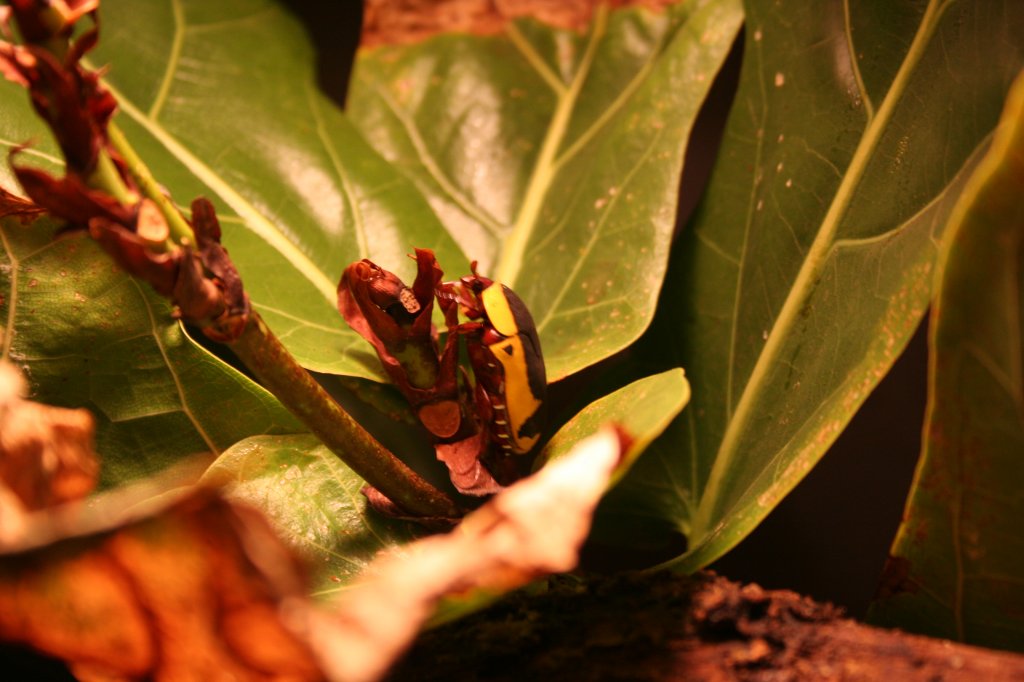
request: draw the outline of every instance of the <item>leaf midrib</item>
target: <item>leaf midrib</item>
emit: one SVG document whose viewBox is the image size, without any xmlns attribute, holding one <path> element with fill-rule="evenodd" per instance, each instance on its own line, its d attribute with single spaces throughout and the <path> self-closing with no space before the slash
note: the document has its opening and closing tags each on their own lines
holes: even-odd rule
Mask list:
<svg viewBox="0 0 1024 682">
<path fill-rule="evenodd" d="M 608 9 L 606 5 L 600 5 L 594 14 L 590 39 L 578 70 L 570 86 L 564 93 L 559 95 L 557 104 L 528 184 L 519 213 L 501 255 L 496 271 L 496 279 L 513 287 L 521 267 L 527 245 L 537 225 L 537 220 L 545 197 L 557 170 L 555 166 L 556 154 L 564 139 L 577 99 L 588 76 L 597 51 L 597 47 L 606 31 L 608 20 Z"/>
<path fill-rule="evenodd" d="M 179 0 L 171 0 L 171 7 L 174 24 L 170 53 L 168 57 L 167 65 L 156 94 L 147 114 L 154 122 L 159 117 L 171 87 L 179 64 L 182 48 L 184 43 L 185 23 L 184 10 Z"/>
<path fill-rule="evenodd" d="M 197 178 L 213 191 L 234 211 L 244 220 L 248 229 L 261 238 L 284 258 L 319 291 L 332 308 L 336 302 L 336 285 L 306 254 L 287 238 L 276 226 L 214 170 L 202 161 L 160 123 L 150 118 L 132 103 L 129 98 L 108 82 L 104 82 L 117 101 L 120 109 L 146 130 Z"/>
<path fill-rule="evenodd" d="M 913 41 L 875 117 L 867 126 L 819 230 L 798 273 L 739 399 L 733 417 L 729 422 L 715 458 L 709 478 L 700 500 L 694 524 L 694 534 L 698 537 L 705 534 L 713 524 L 712 515 L 719 504 L 726 477 L 739 453 L 740 440 L 755 416 L 755 408 L 767 387 L 768 374 L 778 361 L 784 344 L 797 320 L 814 282 L 822 271 L 841 221 L 850 205 L 854 194 L 906 88 L 944 12 L 956 0 L 946 0 L 940 6 L 936 0 L 930 0 Z M 851 52 L 851 58 L 856 60 L 856 52 Z"/>
</svg>

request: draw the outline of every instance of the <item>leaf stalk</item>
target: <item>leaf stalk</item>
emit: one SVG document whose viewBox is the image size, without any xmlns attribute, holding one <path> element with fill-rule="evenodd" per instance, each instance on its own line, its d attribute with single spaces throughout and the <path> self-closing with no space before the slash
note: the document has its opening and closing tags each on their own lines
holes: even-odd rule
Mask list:
<svg viewBox="0 0 1024 682">
<path fill-rule="evenodd" d="M 112 146 L 121 157 L 127 170 L 143 195 L 155 203 L 166 221 L 170 232 L 171 239 L 177 244 L 194 243 L 195 239 L 192 229 L 174 203 L 156 180 L 146 165 L 135 151 L 115 122 L 111 121 L 108 127 L 108 137 Z"/>
<path fill-rule="evenodd" d="M 288 352 L 254 310 L 242 334 L 228 345 L 266 388 L 270 391 L 332 451 L 336 454 L 360 477 L 406 511 L 417 516 L 453 518 L 459 514 L 456 506 L 446 495 L 422 478 L 381 444 L 339 405 Z"/>
</svg>

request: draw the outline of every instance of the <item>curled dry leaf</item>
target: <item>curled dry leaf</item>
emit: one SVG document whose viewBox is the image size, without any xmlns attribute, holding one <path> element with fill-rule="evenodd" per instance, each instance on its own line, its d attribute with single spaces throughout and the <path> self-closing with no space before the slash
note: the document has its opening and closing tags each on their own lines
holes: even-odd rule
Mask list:
<svg viewBox="0 0 1024 682">
<path fill-rule="evenodd" d="M 23 643 L 65 660 L 78 680 L 189 679 L 280 680 L 323 680 L 309 649 L 281 624 L 277 608 L 281 599 L 304 599 L 305 585 L 294 559 L 274 535 L 266 521 L 251 509 L 227 502 L 208 491 L 198 491 L 164 504 L 162 508 L 98 529 L 84 530 L 79 517 L 78 532 L 67 536 L 68 520 L 54 514 L 39 521 L 35 536 L 57 538 L 43 547 L 0 555 L 0 639 Z"/>
<path fill-rule="evenodd" d="M 548 574 L 567 571 L 576 566 L 579 548 L 589 531 L 592 514 L 621 458 L 621 438 L 615 429 L 607 429 L 580 443 L 572 452 L 528 478 L 509 487 L 464 520 L 454 532 L 421 540 L 379 560 L 367 570 L 367 578 L 344 595 L 336 612 L 317 611 L 299 602 L 290 610 L 288 622 L 312 646 L 323 667 L 332 679 L 359 682 L 378 679 L 410 642 L 444 597 L 502 593 Z"/>
<path fill-rule="evenodd" d="M 98 9 L 100 0 L 48 0 L 44 2 L 37 0 L 10 0 L 10 12 L 16 18 L 21 34 L 28 43 L 44 43 L 55 37 L 61 36 L 65 39 L 71 35 L 74 23 L 83 16 Z"/>
<path fill-rule="evenodd" d="M 27 88 L 36 113 L 49 124 L 66 161 L 66 176 L 57 178 L 43 171 L 11 162 L 12 169 L 25 192 L 35 204 L 55 217 L 67 221 L 70 229 L 85 229 L 129 273 L 150 283 L 161 295 L 171 298 L 183 317 L 195 323 L 214 341 L 229 343 L 237 340 L 249 321 L 250 305 L 236 270 L 220 242 L 221 231 L 212 203 L 200 197 L 192 203 L 192 226 L 196 243 L 182 237 L 180 245 L 171 241 L 169 225 L 151 200 L 138 200 L 136 183 L 109 139 L 109 122 L 117 108 L 116 100 L 100 81 L 101 72 L 88 69 L 80 61 L 98 42 L 98 27 L 91 27 L 58 51 L 48 42 L 51 37 L 66 41 L 72 36 L 74 22 L 98 8 L 96 0 L 23 1 L 12 4 L 13 15 L 28 45 L 17 45 L 0 39 L 0 75 Z M 0 215 L 25 209 L 6 196 L 0 196 Z M 0 29 L 6 30 L 10 12 L 0 15 Z M 119 194 L 111 186 L 124 186 Z M 103 179 L 114 174 L 116 181 Z"/>
<path fill-rule="evenodd" d="M 0 187 L 0 219 L 10 216 L 18 217 L 24 222 L 30 222 L 37 217 L 43 214 L 45 211 L 30 200 L 18 196 Z"/>
<path fill-rule="evenodd" d="M 41 170 L 12 163 L 12 168 L 24 191 L 36 206 L 55 217 L 67 221 L 69 229 L 83 229 L 95 220 L 124 224 L 134 224 L 136 212 L 133 208 L 122 204 L 103 192 L 90 188 L 82 178 L 72 173 L 58 179 Z M 12 152 L 12 159 L 22 149 L 16 147 Z"/>
<path fill-rule="evenodd" d="M 146 281 L 160 294 L 171 299 L 177 308 L 176 314 L 198 325 L 209 338 L 219 342 L 230 343 L 239 337 L 250 319 L 251 307 L 238 273 L 221 243 L 221 229 L 212 204 L 207 198 L 198 197 L 191 204 L 195 244 L 187 244 L 164 251 L 162 244 L 156 245 L 148 238 L 141 224 L 142 216 L 149 214 L 161 228 L 166 228 L 159 215 L 147 199 L 137 205 L 136 217 L 127 222 L 93 218 L 89 222 L 90 234 L 118 264 L 130 274 Z"/>
<path fill-rule="evenodd" d="M 406 286 L 397 276 L 366 259 L 351 264 L 345 270 L 338 287 L 338 310 L 351 328 L 372 344 L 386 373 L 418 413 L 425 409 L 431 416 L 425 425 L 434 434 L 445 437 L 452 435 L 459 428 L 458 397 L 454 378 L 455 344 L 448 343 L 443 354 L 438 350 L 437 333 L 431 319 L 434 302 L 434 290 L 444 275 L 430 249 L 416 249 L 417 275 L 411 287 Z M 447 420 L 438 417 L 445 412 L 435 406 L 452 404 L 454 411 Z"/>
<path fill-rule="evenodd" d="M 451 481 L 461 493 L 478 496 L 493 494 L 504 488 L 503 482 L 516 479 L 517 475 L 502 476 L 500 457 L 484 462 L 480 457 L 486 453 L 488 441 L 474 405 L 468 375 L 458 366 L 459 344 L 457 333 L 459 306 L 455 297 L 438 295 L 444 274 L 431 249 L 416 249 L 417 277 L 410 288 L 397 276 L 366 259 L 353 263 L 346 268 L 338 287 L 338 309 L 349 326 L 372 344 L 387 375 L 408 401 L 420 422 L 433 436 L 437 458 L 448 467 Z M 438 331 L 431 321 L 436 296 L 449 333 L 442 349 L 438 347 Z M 386 509 L 375 504 L 375 508 L 385 513 Z"/>
<path fill-rule="evenodd" d="M 26 385 L 18 370 L 8 363 L 0 363 L 0 487 L 5 488 L 0 503 L 0 546 L 17 535 L 12 524 L 12 516 L 16 518 L 22 510 L 38 509 L 82 498 L 93 489 L 97 481 L 98 465 L 93 449 L 94 422 L 87 410 L 57 408 L 25 400 Z"/>
<path fill-rule="evenodd" d="M 100 82 L 99 74 L 83 68 L 79 62 L 96 44 L 99 35 L 95 28 L 86 31 L 71 43 L 64 58 L 60 59 L 42 45 L 50 36 L 45 35 L 47 19 L 48 2 L 19 2 L 14 7 L 14 15 L 22 32 L 39 33 L 41 44 L 16 45 L 0 40 L 0 71 L 8 80 L 25 86 L 28 90 L 32 104 L 38 115 L 49 124 L 65 158 L 69 171 L 87 177 L 96 169 L 101 151 L 108 145 L 107 126 L 118 105 L 113 96 Z M 61 19 L 62 26 L 54 35 L 70 35 L 73 23 L 82 15 L 72 12 Z"/>
</svg>

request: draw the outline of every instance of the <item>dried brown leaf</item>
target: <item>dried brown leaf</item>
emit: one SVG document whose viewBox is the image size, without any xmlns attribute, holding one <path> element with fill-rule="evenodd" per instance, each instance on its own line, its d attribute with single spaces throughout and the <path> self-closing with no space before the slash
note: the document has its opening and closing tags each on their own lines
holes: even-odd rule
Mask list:
<svg viewBox="0 0 1024 682">
<path fill-rule="evenodd" d="M 415 43 L 440 33 L 470 33 L 490 35 L 504 31 L 509 22 L 517 18 L 530 17 L 547 24 L 561 28 L 581 31 L 588 27 L 595 8 L 600 4 L 608 4 L 613 7 L 640 5 L 656 10 L 663 8 L 675 0 L 367 0 L 364 4 L 364 16 L 361 43 L 364 48 L 382 45 Z"/>
<path fill-rule="evenodd" d="M 486 448 L 486 432 L 480 432 L 468 438 L 452 443 L 439 443 L 435 445 L 436 458 L 447 466 L 451 482 L 460 492 L 467 495 L 482 496 L 498 493 L 505 487 L 494 478 L 479 456 Z"/>
<path fill-rule="evenodd" d="M 44 43 L 55 36 L 62 35 L 66 37 L 70 35 L 74 23 L 85 15 L 98 9 L 100 0 L 48 0 L 44 2 L 37 0 L 10 0 L 10 11 L 16 18 L 23 37 L 30 43 Z"/>
<path fill-rule="evenodd" d="M 280 623 L 278 604 L 284 599 L 304 601 L 305 585 L 295 560 L 262 517 L 250 509 L 224 501 L 209 491 L 192 492 L 151 513 L 89 532 L 82 518 L 69 521 L 67 511 L 37 520 L 37 535 L 64 537 L 38 548 L 0 556 L 0 638 L 26 644 L 66 661 L 81 680 L 155 679 L 318 680 L 323 678 L 308 648 Z"/>
<path fill-rule="evenodd" d="M 24 510 L 38 509 L 83 498 L 95 487 L 99 467 L 93 448 L 94 421 L 87 410 L 52 407 L 26 400 L 26 385 L 18 370 L 8 363 L 0 363 L 0 482 Z M 14 499 L 8 494 L 5 505 L 0 505 L 0 515 L 17 514 Z M 0 533 L 0 541 L 9 540 L 11 536 Z"/>
<path fill-rule="evenodd" d="M 45 213 L 44 209 L 40 207 L 30 200 L 23 198 L 8 191 L 0 186 L 0 219 L 13 216 L 19 218 L 24 222 L 30 222 Z"/>
<path fill-rule="evenodd" d="M 135 221 L 135 211 L 131 207 L 123 205 L 112 197 L 101 191 L 90 188 L 76 173 L 57 178 L 41 170 L 11 163 L 11 168 L 28 197 L 37 205 L 56 218 L 67 221 L 72 228 L 85 228 L 93 220 L 99 218 L 120 225 L 133 225 Z M 12 152 L 12 157 L 19 152 L 21 148 L 15 148 Z"/>
<path fill-rule="evenodd" d="M 531 477 L 512 485 L 468 517 L 451 533 L 421 540 L 375 562 L 364 581 L 345 594 L 336 612 L 316 611 L 298 604 L 289 613 L 289 623 L 310 643 L 331 679 L 360 682 L 378 679 L 409 643 L 443 598 L 477 592 L 494 594 L 512 589 L 544 575 L 571 570 L 577 563 L 578 551 L 589 530 L 592 515 L 622 454 L 619 434 L 610 428 L 580 443 L 573 451 Z"/>
<path fill-rule="evenodd" d="M 414 408 L 441 400 L 457 400 L 454 367 L 454 354 L 448 361 L 449 371 L 444 371 L 437 345 L 437 333 L 431 321 L 434 299 L 434 287 L 440 283 L 443 274 L 431 249 L 416 249 L 417 275 L 412 287 L 407 287 L 397 276 L 366 259 L 351 264 L 345 269 L 338 287 L 338 309 L 348 325 L 374 346 L 385 372 Z"/>
</svg>

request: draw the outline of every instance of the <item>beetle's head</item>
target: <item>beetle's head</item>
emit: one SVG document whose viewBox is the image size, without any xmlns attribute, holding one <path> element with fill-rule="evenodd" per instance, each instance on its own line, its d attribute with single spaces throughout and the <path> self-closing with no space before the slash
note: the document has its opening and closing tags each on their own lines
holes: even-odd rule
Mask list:
<svg viewBox="0 0 1024 682">
<path fill-rule="evenodd" d="M 479 295 L 482 291 L 493 284 L 493 280 L 483 276 L 477 272 L 477 261 L 471 262 L 471 275 L 462 277 L 460 280 L 464 287 L 475 295 Z"/>
</svg>

